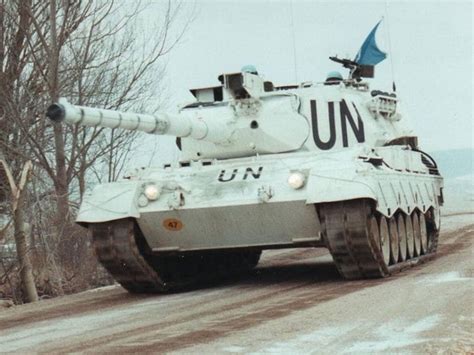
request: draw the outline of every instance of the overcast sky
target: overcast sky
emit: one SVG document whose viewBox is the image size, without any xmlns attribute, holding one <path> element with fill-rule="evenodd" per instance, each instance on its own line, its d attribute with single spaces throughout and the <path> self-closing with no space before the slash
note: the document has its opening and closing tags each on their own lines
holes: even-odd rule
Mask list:
<svg viewBox="0 0 474 355">
<path fill-rule="evenodd" d="M 193 100 L 187 89 L 218 84 L 217 77 L 220 73 L 239 71 L 244 64 L 254 64 L 265 77 L 277 84 L 282 84 L 305 81 L 322 81 L 328 71 L 340 68 L 327 59 L 331 55 L 354 57 L 363 41 L 374 25 L 384 16 L 384 21 L 377 34 L 377 40 L 382 50 L 388 52 L 388 58 L 376 67 L 376 78 L 372 80 L 371 89 L 389 89 L 394 78 L 405 114 L 411 121 L 420 139 L 421 147 L 429 151 L 473 147 L 472 109 L 473 105 L 472 84 L 472 3 L 468 1 L 307 1 L 296 0 L 264 1 L 237 1 L 197 0 L 195 19 L 179 44 L 167 58 L 166 84 L 172 107 Z M 183 10 L 183 20 L 191 9 L 190 5 Z M 296 49 L 296 74 L 294 62 L 294 45 Z"/>
</svg>

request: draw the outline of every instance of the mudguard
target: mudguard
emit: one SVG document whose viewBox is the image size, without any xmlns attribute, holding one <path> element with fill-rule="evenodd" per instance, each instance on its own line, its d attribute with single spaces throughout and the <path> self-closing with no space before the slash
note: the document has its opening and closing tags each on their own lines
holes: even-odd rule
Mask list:
<svg viewBox="0 0 474 355">
<path fill-rule="evenodd" d="M 365 198 L 377 200 L 377 194 L 369 184 L 361 180 L 361 178 L 355 174 L 353 170 L 345 169 L 332 172 L 326 172 L 326 174 L 310 174 L 308 178 L 308 192 L 307 204 L 313 204 L 327 202 L 333 202 Z"/>
<path fill-rule="evenodd" d="M 97 223 L 121 219 L 129 217 L 139 218 L 140 214 L 135 201 L 141 184 L 135 181 L 120 181 L 96 186 L 91 193 L 85 196 L 77 217 L 76 222 L 80 224 L 89 223 Z"/>
</svg>

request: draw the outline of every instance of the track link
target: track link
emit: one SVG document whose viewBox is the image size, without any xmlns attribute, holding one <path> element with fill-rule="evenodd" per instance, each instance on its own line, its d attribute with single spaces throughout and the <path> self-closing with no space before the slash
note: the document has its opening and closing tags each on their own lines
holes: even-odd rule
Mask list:
<svg viewBox="0 0 474 355">
<path fill-rule="evenodd" d="M 435 229 L 430 212 L 426 215 L 429 242 L 428 249 L 425 253 L 407 260 L 392 262 L 387 265 L 382 251 L 378 223 L 383 216 L 378 216 L 370 200 L 361 199 L 321 204 L 317 208 L 321 223 L 323 236 L 340 274 L 347 279 L 360 279 L 386 277 L 393 273 L 417 264 L 433 257 L 437 247 L 439 231 Z"/>
<path fill-rule="evenodd" d="M 158 256 L 152 254 L 146 242 L 133 219 L 125 219 L 105 223 L 93 224 L 89 226 L 91 230 L 94 249 L 99 260 L 117 282 L 121 284 L 124 288 L 133 293 L 159 293 L 198 285 L 216 278 L 223 278 L 247 270 L 251 269 L 257 265 L 262 251 L 242 251 L 216 252 L 201 254 L 183 254 L 172 256 Z"/>
</svg>

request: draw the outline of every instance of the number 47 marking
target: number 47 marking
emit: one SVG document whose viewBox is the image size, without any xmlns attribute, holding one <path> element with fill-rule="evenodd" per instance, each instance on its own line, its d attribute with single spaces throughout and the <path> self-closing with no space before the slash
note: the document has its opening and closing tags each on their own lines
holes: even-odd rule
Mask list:
<svg viewBox="0 0 474 355">
<path fill-rule="evenodd" d="M 165 219 L 162 224 L 165 229 L 172 231 L 178 231 L 182 229 L 183 228 L 183 224 L 180 220 L 173 218 L 169 218 L 171 219 Z"/>
</svg>

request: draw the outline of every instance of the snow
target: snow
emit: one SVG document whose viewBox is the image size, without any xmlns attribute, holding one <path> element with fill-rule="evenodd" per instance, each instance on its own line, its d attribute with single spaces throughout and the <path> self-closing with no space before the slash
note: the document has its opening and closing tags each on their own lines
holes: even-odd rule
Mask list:
<svg viewBox="0 0 474 355">
<path fill-rule="evenodd" d="M 114 283 L 114 284 L 106 286 L 104 286 L 88 290 L 78 293 L 80 294 L 84 293 L 85 294 L 90 293 L 94 293 L 101 292 L 109 290 L 113 290 L 121 287 L 118 283 Z"/>
<path fill-rule="evenodd" d="M 243 353 L 245 352 L 245 348 L 238 346 L 229 346 L 222 348 L 223 353 L 224 352 L 233 353 Z"/>
<path fill-rule="evenodd" d="M 414 322 L 407 320 L 395 320 L 381 326 L 375 332 L 371 340 L 356 342 L 350 347 L 345 350 L 344 353 L 352 354 L 355 353 L 365 354 L 375 352 L 390 351 L 429 341 L 429 338 L 425 338 L 422 333 L 428 331 L 434 327 L 439 323 L 441 318 L 438 314 L 434 314 Z"/>
<path fill-rule="evenodd" d="M 60 343 L 62 339 L 70 339 L 76 337 L 84 337 L 85 332 L 98 332 L 116 327 L 119 328 L 125 323 L 130 322 L 138 315 L 161 309 L 163 307 L 176 307 L 194 295 L 197 296 L 203 293 L 218 297 L 224 288 L 206 291 L 199 291 L 140 299 L 135 303 L 130 304 L 128 308 L 121 306 L 110 308 L 103 310 L 92 310 L 92 312 L 81 315 L 71 315 L 64 318 L 56 318 L 39 321 L 32 320 L 25 328 L 13 327 L 0 333 L 0 353 L 11 352 L 17 352 L 23 349 L 30 351 L 35 348 L 48 345 L 50 343 Z M 111 285 L 96 289 L 83 292 L 83 295 L 90 293 L 98 292 L 119 287 L 115 285 Z"/>
<path fill-rule="evenodd" d="M 432 284 L 451 282 L 460 282 L 473 281 L 473 279 L 469 277 L 463 276 L 460 272 L 456 271 L 451 271 L 453 272 L 447 272 L 439 274 L 435 274 L 429 275 L 423 278 L 419 281 L 417 282 L 422 283 L 434 283 Z"/>
<path fill-rule="evenodd" d="M 306 353 L 324 353 L 324 348 L 333 346 L 338 343 L 345 342 L 343 353 L 348 354 L 364 354 L 376 352 L 391 352 L 414 345 L 429 342 L 430 340 L 428 331 L 440 323 L 441 319 L 441 315 L 435 314 L 416 320 L 405 318 L 399 318 L 378 326 L 377 325 L 359 321 L 343 323 L 337 326 L 322 327 L 314 331 L 304 334 L 298 336 L 289 340 L 273 343 L 272 345 L 252 354 L 283 354 Z M 358 329 L 367 329 L 366 336 L 361 340 L 355 340 L 347 343 L 351 333 Z M 245 348 L 231 347 L 221 348 L 222 352 L 228 352 L 249 353 Z"/>
<path fill-rule="evenodd" d="M 265 349 L 253 354 L 293 354 L 302 352 L 303 347 L 307 353 L 311 348 L 315 351 L 323 346 L 336 342 L 338 338 L 350 332 L 358 326 L 358 324 L 346 325 L 325 327 L 316 330 L 309 333 L 303 334 L 292 339 L 281 342 L 277 342 Z"/>
<path fill-rule="evenodd" d="M 33 347 L 43 343 L 58 341 L 61 339 L 81 334 L 86 329 L 94 327 L 95 328 L 109 327 L 119 318 L 135 314 L 137 311 L 133 309 L 119 309 L 115 311 L 99 312 L 81 316 L 75 316 L 67 318 L 42 321 L 30 324 L 34 330 L 30 327 L 20 330 L 16 329 L 11 332 L 7 330 L 0 336 L 1 352 L 7 352 L 18 351 L 18 345 L 21 341 L 21 347 L 26 348 Z"/>
</svg>

